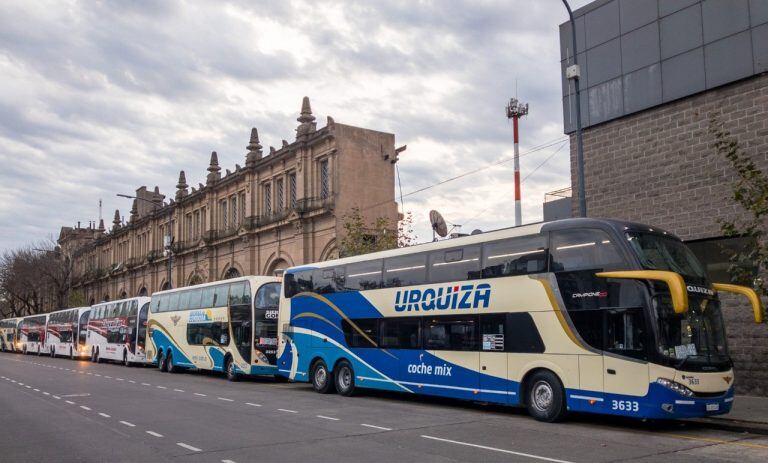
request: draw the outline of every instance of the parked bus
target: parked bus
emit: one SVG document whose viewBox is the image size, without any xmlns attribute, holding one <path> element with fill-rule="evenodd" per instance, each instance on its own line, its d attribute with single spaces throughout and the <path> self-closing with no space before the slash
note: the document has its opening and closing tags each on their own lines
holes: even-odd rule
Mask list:
<svg viewBox="0 0 768 463">
<path fill-rule="evenodd" d="M 21 352 L 25 354 L 34 353 L 39 355 L 43 352 L 45 344 L 46 327 L 48 316 L 46 313 L 39 315 L 35 315 L 22 318 L 19 325 L 18 336 Z"/>
<path fill-rule="evenodd" d="M 18 325 L 21 319 L 19 318 L 8 318 L 0 321 L 0 351 L 5 352 L 16 352 L 17 339 Z"/>
<path fill-rule="evenodd" d="M 316 391 L 351 395 L 358 388 L 371 388 L 523 406 L 539 421 L 556 421 L 569 410 L 647 418 L 677 418 L 724 414 L 730 410 L 734 395 L 732 362 L 728 352 L 718 292 L 735 292 L 748 297 L 759 323 L 764 313 L 756 293 L 749 288 L 711 282 L 702 265 L 682 241 L 666 232 L 640 224 L 598 219 L 570 219 L 514 228 L 288 269 L 285 273 L 280 308 L 279 373 L 295 381 L 310 381 Z"/>
<path fill-rule="evenodd" d="M 147 359 L 145 352 L 146 332 L 150 299 L 149 297 L 136 297 L 114 301 L 101 303 L 92 306 L 89 317 L 88 326 L 87 344 L 91 346 L 90 353 L 91 361 L 99 363 L 106 360 L 121 362 L 127 366 L 139 363 L 146 363 Z"/>
<path fill-rule="evenodd" d="M 90 306 L 77 308 L 65 309 L 49 313 L 44 351 L 52 357 L 61 356 L 67 356 L 73 359 L 90 356 L 90 347 L 87 342 L 87 329 L 90 310 Z"/>
<path fill-rule="evenodd" d="M 198 285 L 153 293 L 149 323 L 150 341 L 147 358 L 152 358 L 161 371 L 174 372 L 181 368 L 189 368 L 225 372 L 229 380 L 234 381 L 241 375 L 276 375 L 277 314 L 280 292 L 280 279 L 275 277 L 246 276 L 218 282 Z"/>
</svg>

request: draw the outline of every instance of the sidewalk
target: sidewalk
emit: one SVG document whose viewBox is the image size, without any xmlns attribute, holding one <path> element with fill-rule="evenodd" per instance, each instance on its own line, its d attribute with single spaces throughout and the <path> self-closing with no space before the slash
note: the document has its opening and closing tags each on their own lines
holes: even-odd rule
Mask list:
<svg viewBox="0 0 768 463">
<path fill-rule="evenodd" d="M 725 415 L 689 420 L 691 421 L 726 430 L 740 432 L 747 432 L 768 435 L 768 397 L 762 397 L 737 395 L 734 400 L 731 412 Z"/>
</svg>

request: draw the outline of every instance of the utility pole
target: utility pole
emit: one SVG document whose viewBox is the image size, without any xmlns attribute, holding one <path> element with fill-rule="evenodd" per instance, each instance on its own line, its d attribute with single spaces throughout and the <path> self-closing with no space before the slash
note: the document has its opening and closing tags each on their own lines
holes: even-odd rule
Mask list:
<svg viewBox="0 0 768 463">
<path fill-rule="evenodd" d="M 520 172 L 519 155 L 519 137 L 518 122 L 521 117 L 528 114 L 529 105 L 520 103 L 516 98 L 512 98 L 506 108 L 507 117 L 512 120 L 513 124 L 514 150 L 514 172 L 515 194 L 515 226 L 522 225 Z"/>
</svg>

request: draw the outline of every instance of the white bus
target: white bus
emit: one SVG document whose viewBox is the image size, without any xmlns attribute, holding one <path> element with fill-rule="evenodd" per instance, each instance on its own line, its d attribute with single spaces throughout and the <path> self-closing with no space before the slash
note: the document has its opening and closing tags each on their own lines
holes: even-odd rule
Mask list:
<svg viewBox="0 0 768 463">
<path fill-rule="evenodd" d="M 20 318 L 8 318 L 0 321 L 0 351 L 5 352 L 16 352 L 17 339 L 18 333 L 18 326 L 21 320 Z"/>
<path fill-rule="evenodd" d="M 225 372 L 229 380 L 236 381 L 240 375 L 276 375 L 275 361 L 277 338 L 277 314 L 280 290 L 280 279 L 275 277 L 247 276 L 227 280 L 153 293 L 149 326 L 151 344 L 146 355 L 154 360 L 160 370 L 174 372 L 181 368 L 189 368 Z"/>
<path fill-rule="evenodd" d="M 728 413 L 734 399 L 732 362 L 728 352 L 719 292 L 737 292 L 751 301 L 756 323 L 764 316 L 760 301 L 753 289 L 711 281 L 699 261 L 683 242 L 666 232 L 640 224 L 600 219 L 571 219 L 521 227 L 286 269 L 280 308 L 279 373 L 292 380 L 311 382 L 315 390 L 350 395 L 358 388 L 372 388 L 523 406 L 539 421 L 556 421 L 569 410 L 644 418 L 684 418 Z"/>
<path fill-rule="evenodd" d="M 87 343 L 91 346 L 90 353 L 91 361 L 99 363 L 106 360 L 121 362 L 127 366 L 138 363 L 146 363 L 147 359 L 145 352 L 148 313 L 150 301 L 150 297 L 136 297 L 126 299 L 101 303 L 92 306 L 88 323 L 88 330 Z"/>
<path fill-rule="evenodd" d="M 45 344 L 46 328 L 48 315 L 46 314 L 23 317 L 19 326 L 19 340 L 21 352 L 25 354 L 34 353 L 39 355 L 43 352 Z"/>
<path fill-rule="evenodd" d="M 87 342 L 87 329 L 90 310 L 90 306 L 77 308 L 65 309 L 49 313 L 48 318 L 44 352 L 49 354 L 51 357 L 62 356 L 67 356 L 73 359 L 90 356 L 90 348 Z"/>
</svg>

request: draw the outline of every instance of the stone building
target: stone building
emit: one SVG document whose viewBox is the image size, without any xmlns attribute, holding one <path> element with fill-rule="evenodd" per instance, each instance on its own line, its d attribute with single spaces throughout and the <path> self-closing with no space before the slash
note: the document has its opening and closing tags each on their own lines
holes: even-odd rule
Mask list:
<svg viewBox="0 0 768 463">
<path fill-rule="evenodd" d="M 581 75 L 585 186 L 588 216 L 634 220 L 667 229 L 688 242 L 716 281 L 728 281 L 728 250 L 749 245 L 747 238 L 725 238 L 718 220 L 738 218 L 744 212 L 731 198 L 736 173 L 729 161 L 716 152 L 708 130 L 710 116 L 716 115 L 737 139 L 764 173 L 768 170 L 768 2 L 756 0 L 598 0 L 575 11 L 578 58 Z M 729 345 L 737 373 L 737 392 L 768 395 L 768 327 L 753 324 L 751 310 L 735 298 L 724 296 Z M 563 79 L 564 131 L 571 135 L 572 187 L 577 195 L 574 84 Z M 563 69 L 573 61 L 570 23 L 560 25 L 561 60 Z"/>
<path fill-rule="evenodd" d="M 276 274 L 290 266 L 337 257 L 337 241 L 343 230 L 343 216 L 357 206 L 368 221 L 382 216 L 394 224 L 398 219 L 397 205 L 394 200 L 394 164 L 398 159 L 394 135 L 337 123 L 329 116 L 325 127 L 317 129 L 308 98 L 304 97 L 295 139 L 291 144 L 284 139 L 278 149 L 271 147 L 265 156 L 256 128 L 252 129 L 244 164 L 222 173 L 216 152 L 212 152 L 204 184 L 189 186 L 184 170 L 180 172 L 174 196 L 167 201 L 156 186 L 153 192 L 142 186 L 137 191 L 127 224 L 121 223 L 120 211 L 115 211 L 112 229 L 107 231 L 102 220 L 98 226 L 62 228 L 59 243 L 66 254 L 74 258 L 75 289 L 83 293 L 87 303 L 146 294 L 172 286 L 177 287 L 243 275 Z M 173 237 L 172 256 L 164 252 L 165 236 Z"/>
</svg>

